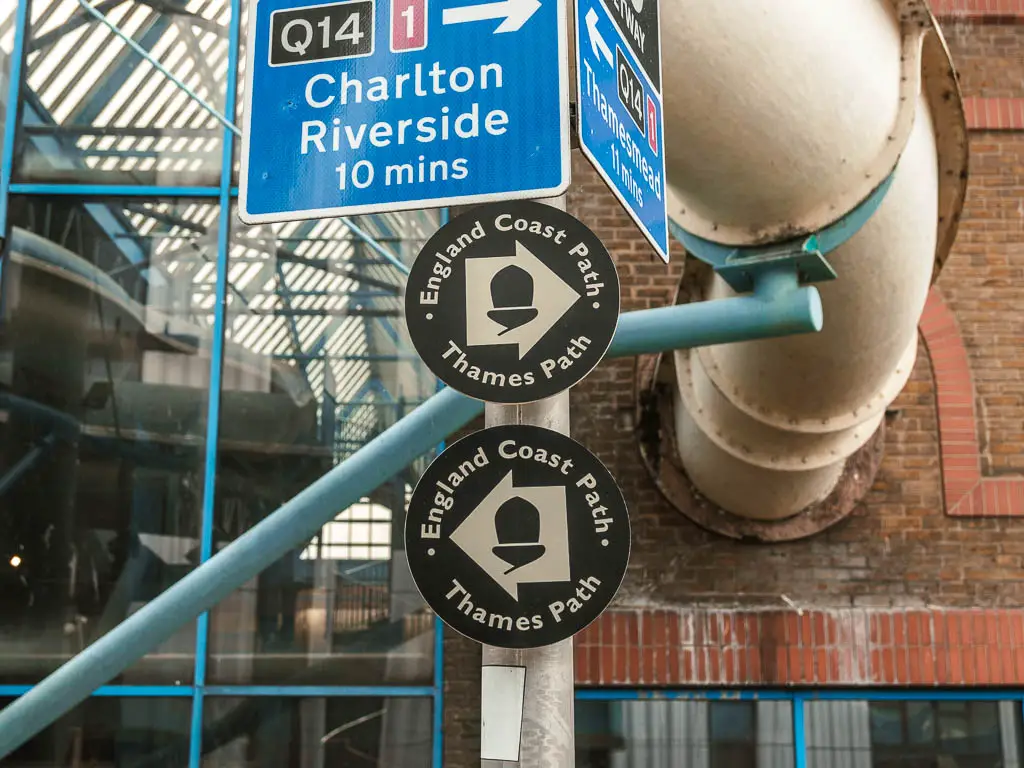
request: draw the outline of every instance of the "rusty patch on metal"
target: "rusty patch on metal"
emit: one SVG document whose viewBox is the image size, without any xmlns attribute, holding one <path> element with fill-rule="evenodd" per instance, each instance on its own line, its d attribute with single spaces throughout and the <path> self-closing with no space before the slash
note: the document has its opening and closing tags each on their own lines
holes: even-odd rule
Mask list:
<svg viewBox="0 0 1024 768">
<path fill-rule="evenodd" d="M 637 424 L 644 425 L 638 436 L 641 457 L 658 489 L 673 506 L 702 528 L 733 539 L 767 543 L 789 541 L 808 537 L 827 529 L 849 515 L 863 498 L 873 483 L 884 454 L 884 421 L 869 441 L 847 460 L 839 481 L 828 498 L 787 519 L 776 521 L 755 520 L 731 514 L 704 497 L 690 482 L 677 452 L 671 384 L 658 380 L 672 368 L 671 359 L 658 355 L 642 360 L 639 370 Z"/>
<path fill-rule="evenodd" d="M 659 492 L 679 511 L 701 527 L 732 539 L 768 543 L 796 540 L 816 534 L 836 524 L 852 512 L 870 489 L 883 459 L 885 427 L 884 420 L 869 441 L 847 459 L 843 472 L 836 486 L 826 499 L 789 518 L 777 521 L 755 520 L 738 516 L 722 509 L 702 495 L 689 480 L 677 450 L 672 389 L 676 384 L 672 354 L 657 354 L 637 357 L 635 432 L 642 460 Z M 700 299 L 698 284 L 709 268 L 701 262 L 688 259 L 686 271 L 677 289 L 676 304 Z"/>
<path fill-rule="evenodd" d="M 967 193 L 969 157 L 969 138 L 959 78 L 954 67 L 949 49 L 938 23 L 929 10 L 928 15 L 935 32 L 926 36 L 922 53 L 923 88 L 932 112 L 937 147 L 939 190 L 936 254 L 932 278 L 933 284 L 948 258 L 956 238 Z"/>
</svg>

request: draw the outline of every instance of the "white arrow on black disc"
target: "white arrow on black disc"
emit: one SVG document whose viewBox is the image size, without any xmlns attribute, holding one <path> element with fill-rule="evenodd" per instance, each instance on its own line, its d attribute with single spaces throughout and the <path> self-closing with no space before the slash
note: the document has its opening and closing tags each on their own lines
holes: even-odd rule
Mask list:
<svg viewBox="0 0 1024 768">
<path fill-rule="evenodd" d="M 505 256 L 470 259 L 466 261 L 466 292 L 467 345 L 472 346 L 483 346 L 499 344 L 517 345 L 519 359 L 523 358 L 582 297 L 579 293 L 521 243 L 516 240 L 514 256 Z M 486 312 L 491 308 L 488 289 L 495 274 L 501 269 L 514 264 L 529 273 L 534 287 L 533 306 L 537 311 L 536 319 L 498 335 L 495 331 L 501 327 L 487 318 Z"/>
</svg>

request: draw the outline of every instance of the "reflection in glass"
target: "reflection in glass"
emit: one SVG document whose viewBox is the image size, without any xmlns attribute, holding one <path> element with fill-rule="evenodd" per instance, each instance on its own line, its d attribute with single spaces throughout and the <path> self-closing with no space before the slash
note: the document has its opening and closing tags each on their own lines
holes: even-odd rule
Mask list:
<svg viewBox="0 0 1024 768">
<path fill-rule="evenodd" d="M 431 698 L 280 698 L 260 697 L 247 699 L 209 698 L 205 701 L 202 768 L 324 768 L 348 766 L 366 768 L 428 768 L 431 764 Z"/>
<path fill-rule="evenodd" d="M 808 702 L 807 708 L 808 765 L 812 768 L 1021 768 L 1021 748 L 1020 707 L 1016 702 L 917 701 Z"/>
<path fill-rule="evenodd" d="M 16 181 L 168 185 L 215 185 L 219 183 L 223 126 L 207 110 L 81 7 L 77 0 L 32 0 L 15 160 Z M 227 70 L 229 0 L 192 0 L 180 3 L 101 3 L 97 6 L 108 18 L 200 98 L 223 114 Z"/>
<path fill-rule="evenodd" d="M 1004 755 L 997 702 L 949 702 L 874 702 L 870 705 L 873 752 L 872 768 L 928 768 L 935 767 L 950 768 L 1004 768 L 1007 764 Z"/>
<path fill-rule="evenodd" d="M 806 736 L 809 768 L 872 768 L 872 732 L 868 701 L 812 701 L 805 703 Z"/>
<path fill-rule="evenodd" d="M 757 764 L 757 749 L 756 710 L 754 702 L 726 702 L 717 701 L 709 703 L 710 763 L 711 768 L 725 768 L 732 766 L 739 768 L 755 768 Z"/>
<path fill-rule="evenodd" d="M 100 766 L 113 768 L 180 768 L 188 763 L 187 749 L 191 712 L 191 698 L 127 698 L 93 697 L 86 700 L 25 744 L 3 761 L 4 768 L 56 768 L 60 766 Z M 9 700 L 0 700 L 1 709 Z"/>
<path fill-rule="evenodd" d="M 35 682 L 137 610 L 195 566 L 198 553 L 212 319 L 207 284 L 213 283 L 217 206 L 180 201 L 83 201 L 72 197 L 11 198 L 11 230 L 3 260 L 0 326 L 0 561 L 0 683 Z M 190 624 L 117 680 L 122 683 L 145 682 L 187 683 L 192 678 L 195 627 Z"/>
<path fill-rule="evenodd" d="M 402 272 L 377 250 L 354 235 L 339 219 L 235 229 L 230 247 L 226 336 L 230 358 L 244 361 L 247 377 L 224 383 L 221 413 L 214 540 L 216 549 L 238 537 L 434 393 L 436 384 L 412 350 L 402 319 Z M 216 684 L 363 684 L 431 682 L 433 671 L 433 619 L 412 583 L 404 553 L 403 530 L 407 497 L 424 464 L 422 460 L 336 515 L 320 532 L 221 603 L 211 615 L 210 677 Z M 394 259 L 408 263 L 438 225 L 436 213 L 360 217 L 357 227 L 373 234 Z"/>
<path fill-rule="evenodd" d="M 4 11 L 0 11 L 0 86 L 6 90 L 0 95 L 0 126 L 5 122 L 7 113 L 7 88 L 10 81 L 9 77 L 11 61 L 10 55 L 13 45 L 13 24 L 16 5 L 8 0 L 9 11 L 5 18 Z M 5 140 L 0 135 L 0 152 L 3 151 Z"/>
<path fill-rule="evenodd" d="M 302 553 L 301 560 L 328 559 L 346 561 L 361 560 L 363 569 L 372 567 L 375 562 L 391 560 L 391 536 L 394 514 L 391 509 L 366 497 L 341 513 L 332 522 L 328 522 Z"/>
<path fill-rule="evenodd" d="M 583 700 L 576 703 L 576 768 L 726 768 L 791 768 L 794 764 L 790 702 L 759 702 L 678 700 L 604 701 Z"/>
</svg>

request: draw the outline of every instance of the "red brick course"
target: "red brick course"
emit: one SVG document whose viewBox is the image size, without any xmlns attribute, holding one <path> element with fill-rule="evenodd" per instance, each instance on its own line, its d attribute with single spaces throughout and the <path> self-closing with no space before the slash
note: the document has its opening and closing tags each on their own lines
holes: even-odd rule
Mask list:
<svg viewBox="0 0 1024 768">
<path fill-rule="evenodd" d="M 1024 478 L 1016 477 L 1003 478 L 983 477 L 978 439 L 978 423 L 975 404 L 976 398 L 971 374 L 969 357 L 954 315 L 936 289 L 930 293 L 919 327 L 930 354 L 935 382 L 945 508 L 948 514 L 956 516 L 1024 516 Z"/>
<path fill-rule="evenodd" d="M 801 611 L 776 610 L 686 609 L 665 610 L 609 611 L 576 638 L 576 675 L 578 684 L 607 686 L 724 685 L 908 685 L 921 686 L 1016 685 L 1024 684 L 1024 610 L 921 610 L 845 609 Z"/>
<path fill-rule="evenodd" d="M 988 23 L 1009 21 L 1024 18 L 1024 0 L 931 0 L 930 4 L 934 14 L 939 18 L 945 20 L 982 20 Z"/>
<path fill-rule="evenodd" d="M 1024 99 L 1018 98 L 997 98 L 969 97 L 964 99 L 965 112 L 968 128 L 972 130 L 1002 131 L 1011 130 L 1015 131 L 1024 129 Z"/>
</svg>

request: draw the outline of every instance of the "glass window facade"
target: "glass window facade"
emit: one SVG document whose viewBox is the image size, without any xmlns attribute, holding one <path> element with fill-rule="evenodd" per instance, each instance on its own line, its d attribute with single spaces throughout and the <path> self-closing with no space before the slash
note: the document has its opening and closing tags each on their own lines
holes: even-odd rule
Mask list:
<svg viewBox="0 0 1024 768">
<path fill-rule="evenodd" d="M 227 698 L 210 699 L 204 715 L 202 768 L 303 768 L 307 766 L 346 766 L 431 768 L 431 700 L 421 698 L 290 698 L 259 697 L 247 699 Z"/>
<path fill-rule="evenodd" d="M 812 702 L 808 704 L 808 728 L 809 766 L 849 766 L 853 768 L 1004 768 L 1019 768 L 1021 764 L 1021 710 L 1019 701 L 999 700 L 945 700 Z"/>
<path fill-rule="evenodd" d="M 190 698 L 129 698 L 96 696 L 91 697 L 18 749 L 3 762 L 5 768 L 52 768 L 56 766 L 151 766 L 162 768 L 187 764 L 191 709 Z M 9 700 L 0 700 L 0 706 L 6 705 Z"/>
<path fill-rule="evenodd" d="M 585 698 L 577 703 L 577 768 L 731 768 L 791 768 L 794 764 L 792 709 L 789 701 L 747 701 L 703 700 L 695 699 L 627 700 L 595 700 Z"/>
<path fill-rule="evenodd" d="M 442 210 L 246 227 L 237 218 L 234 172 L 241 87 L 244 10 L 242 0 L 187 0 L 171 4 L 64 0 L 6 0 L 0 7 L 0 120 L 4 125 L 0 156 L 0 692 L 6 704 L 245 533 L 435 392 L 438 383 L 413 355 L 402 316 L 404 275 L 423 242 L 441 226 Z M 196 621 L 192 621 L 6 760 L 7 765 L 214 766 L 402 765 L 440 766 L 441 658 L 437 621 L 420 599 L 409 575 L 402 534 L 408 496 L 430 455 L 350 504 L 341 504 L 324 526 Z"/>
<path fill-rule="evenodd" d="M 306 766 L 346 766 L 430 768 L 432 757 L 432 700 L 426 698 L 361 697 L 295 697 L 259 696 L 247 698 L 209 697 L 204 710 L 201 736 L 200 765 L 204 768 L 302 768 Z M 57 766 L 149 766 L 153 768 L 177 768 L 188 764 L 191 745 L 191 700 L 186 698 L 96 696 L 87 700 L 3 761 L 5 768 L 53 768 Z"/>
<path fill-rule="evenodd" d="M 153 283 L 177 249 L 187 249 L 197 271 L 213 272 L 217 241 L 205 230 L 216 229 L 219 212 L 215 201 L 143 198 L 81 200 L 63 196 L 12 196 L 7 203 L 11 222 L 4 259 L 0 339 L 0 466 L 7 470 L 0 482 L 0 555 L 0 683 L 35 683 L 195 567 L 200 542 L 212 319 L 209 310 L 174 302 L 174 279 Z M 189 625 L 118 678 L 124 684 L 188 684 L 193 680 L 196 628 Z M 188 387 L 162 361 L 172 356 L 189 361 L 195 378 Z M 195 221 L 192 229 L 183 229 L 177 221 Z"/>
<path fill-rule="evenodd" d="M 656 692 L 580 691 L 576 710 L 577 768 L 1022 768 L 1022 696 L 1017 692 L 983 696 L 976 692 L 892 692 L 872 701 L 869 692 L 820 691 L 805 694 L 778 692 Z"/>
</svg>

